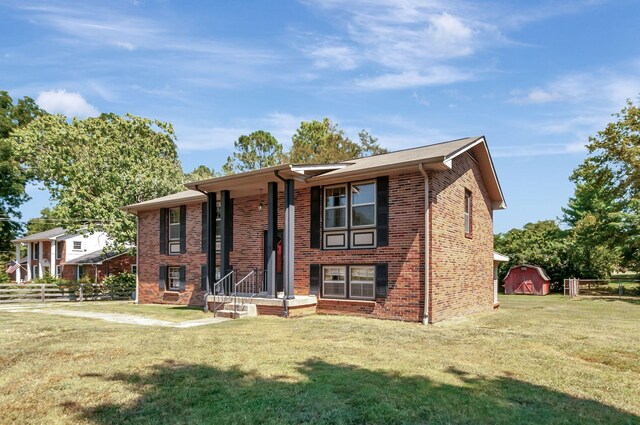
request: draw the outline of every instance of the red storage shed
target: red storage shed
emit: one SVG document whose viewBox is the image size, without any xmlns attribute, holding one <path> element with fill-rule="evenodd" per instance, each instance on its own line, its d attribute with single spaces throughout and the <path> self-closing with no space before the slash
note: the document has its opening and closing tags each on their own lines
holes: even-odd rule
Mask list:
<svg viewBox="0 0 640 425">
<path fill-rule="evenodd" d="M 543 268 L 537 266 L 524 264 L 511 267 L 504 279 L 505 294 L 547 295 L 550 290 L 550 280 Z"/>
</svg>

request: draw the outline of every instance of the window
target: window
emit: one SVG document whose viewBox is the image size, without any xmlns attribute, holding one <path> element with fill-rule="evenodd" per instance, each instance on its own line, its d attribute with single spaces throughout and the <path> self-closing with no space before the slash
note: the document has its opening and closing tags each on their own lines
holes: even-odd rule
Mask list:
<svg viewBox="0 0 640 425">
<path fill-rule="evenodd" d="M 367 300 L 375 300 L 375 266 L 361 265 L 354 265 L 352 266 L 324 266 L 322 269 L 322 296 L 328 298 L 345 298 Z"/>
<path fill-rule="evenodd" d="M 351 184 L 351 226 L 356 227 L 375 226 L 375 183 L 369 182 L 370 183 L 356 184 Z"/>
<path fill-rule="evenodd" d="M 353 249 L 362 248 L 372 248 L 376 246 L 376 182 L 368 181 L 324 188 L 324 249 L 344 249 L 349 247 Z"/>
<path fill-rule="evenodd" d="M 56 267 L 56 277 L 61 278 L 62 276 L 62 267 L 63 266 L 59 265 L 57 266 Z"/>
<path fill-rule="evenodd" d="M 215 243 L 215 248 L 217 253 L 220 253 L 221 247 L 221 238 L 220 234 L 221 226 L 221 202 L 219 201 L 217 202 L 216 203 L 216 212 L 215 235 L 216 236 Z"/>
<path fill-rule="evenodd" d="M 168 239 L 169 243 L 168 245 L 169 249 L 168 253 L 171 255 L 180 254 L 180 223 L 181 219 L 180 214 L 180 207 L 175 208 L 170 208 L 168 211 Z"/>
<path fill-rule="evenodd" d="M 59 241 L 57 242 L 56 243 L 56 257 L 57 259 L 61 259 L 62 257 L 62 253 L 64 249 L 64 241 Z"/>
<path fill-rule="evenodd" d="M 137 274 L 137 265 L 133 264 L 135 265 L 131 265 L 131 273 L 133 274 Z"/>
<path fill-rule="evenodd" d="M 35 259 L 39 259 L 39 242 L 36 242 L 32 244 L 32 258 Z"/>
<path fill-rule="evenodd" d="M 472 233 L 472 195 L 470 191 L 466 190 L 465 189 L 464 206 L 464 226 L 465 236 L 470 237 Z"/>
<path fill-rule="evenodd" d="M 327 297 L 342 298 L 346 298 L 346 266 L 331 266 L 329 267 L 323 267 L 323 296 Z"/>
<path fill-rule="evenodd" d="M 167 290 L 176 290 L 176 291 L 180 289 L 180 267 L 167 267 Z"/>
<path fill-rule="evenodd" d="M 324 225 L 325 229 L 340 229 L 346 227 L 346 217 L 347 201 L 346 196 L 347 186 L 341 186 L 339 187 L 331 187 L 325 189 L 324 220 Z"/>
<path fill-rule="evenodd" d="M 73 250 L 75 251 L 82 250 L 82 241 L 74 241 L 73 244 Z"/>
<path fill-rule="evenodd" d="M 358 299 L 375 299 L 375 266 L 351 266 L 349 278 L 350 282 L 350 297 Z"/>
</svg>

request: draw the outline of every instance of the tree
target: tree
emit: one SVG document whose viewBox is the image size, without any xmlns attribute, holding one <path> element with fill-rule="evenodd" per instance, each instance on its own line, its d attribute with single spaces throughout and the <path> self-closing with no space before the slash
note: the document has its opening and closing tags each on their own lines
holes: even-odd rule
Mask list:
<svg viewBox="0 0 640 425">
<path fill-rule="evenodd" d="M 234 144 L 235 151 L 232 156 L 228 157 L 226 164 L 223 167 L 223 174 L 230 174 L 237 173 L 269 167 L 281 164 L 284 158 L 282 145 L 268 132 L 260 130 L 247 135 L 241 135 Z"/>
<path fill-rule="evenodd" d="M 617 120 L 609 124 L 595 136 L 589 138 L 588 149 L 589 154 L 583 163 L 575 169 L 570 179 L 577 185 L 575 193 L 564 210 L 564 221 L 575 227 L 583 237 L 585 243 L 590 243 L 601 252 L 608 250 L 613 253 L 608 259 L 613 260 L 619 255 L 619 266 L 638 270 L 640 266 L 640 108 L 628 100 L 626 106 L 614 116 Z"/>
<path fill-rule="evenodd" d="M 29 175 L 20 166 L 19 159 L 16 155 L 15 146 L 10 137 L 15 130 L 24 126 L 39 116 L 47 113 L 38 107 L 33 99 L 27 97 L 20 99 L 15 103 L 6 91 L 0 91 L 0 260 L 4 260 L 7 253 L 11 252 L 12 248 L 11 240 L 15 238 L 20 230 L 20 225 L 18 221 L 21 217 L 19 207 L 29 199 L 25 191 L 25 185 Z"/>
<path fill-rule="evenodd" d="M 380 147 L 377 140 L 364 130 L 359 133 L 359 142 L 355 142 L 349 139 L 337 125 L 332 123 L 327 117 L 321 121 L 303 121 L 292 138 L 292 145 L 289 155 L 289 162 L 302 164 L 309 163 L 333 163 L 381 153 L 387 153 L 386 149 Z"/>
<path fill-rule="evenodd" d="M 219 176 L 219 173 L 216 172 L 208 167 L 204 165 L 200 165 L 192 170 L 191 172 L 185 174 L 184 177 L 183 182 L 186 183 L 202 180 L 210 179 Z"/>
<path fill-rule="evenodd" d="M 115 241 L 118 248 L 135 241 L 136 230 L 135 217 L 121 210 L 123 206 L 174 193 L 181 185 L 183 174 L 177 155 L 174 132 L 171 124 L 131 115 L 103 114 L 99 117 L 80 120 L 75 118 L 70 122 L 62 115 L 44 115 L 14 133 L 15 142 L 23 162 L 29 167 L 35 178 L 44 184 L 56 204 L 55 211 L 63 226 L 71 231 L 106 231 Z"/>
<path fill-rule="evenodd" d="M 26 225 L 27 229 L 27 235 L 43 232 L 60 226 L 61 220 L 57 215 L 54 207 L 53 209 L 47 208 L 43 208 L 40 213 L 40 217 L 28 220 Z"/>
<path fill-rule="evenodd" d="M 540 266 L 546 270 L 553 283 L 560 284 L 567 277 L 574 275 L 574 271 L 569 257 L 569 231 L 561 229 L 554 220 L 547 220 L 525 224 L 522 229 L 512 229 L 505 233 L 494 236 L 494 244 L 495 250 L 510 257 L 509 263 L 501 263 L 499 270 L 499 280 L 503 280 L 509 268 L 519 264 L 530 264 Z"/>
</svg>

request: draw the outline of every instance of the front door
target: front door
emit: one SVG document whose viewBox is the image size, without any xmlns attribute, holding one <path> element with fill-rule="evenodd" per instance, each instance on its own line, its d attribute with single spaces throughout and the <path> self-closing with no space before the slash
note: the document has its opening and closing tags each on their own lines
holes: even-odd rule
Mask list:
<svg viewBox="0 0 640 425">
<path fill-rule="evenodd" d="M 283 292 L 284 288 L 283 283 L 283 230 L 279 229 L 277 232 L 276 245 L 276 272 L 275 276 L 276 280 L 276 292 Z M 265 230 L 263 240 L 263 249 L 264 257 L 263 261 L 264 265 L 264 269 L 267 270 L 268 265 L 267 250 L 267 232 Z"/>
</svg>

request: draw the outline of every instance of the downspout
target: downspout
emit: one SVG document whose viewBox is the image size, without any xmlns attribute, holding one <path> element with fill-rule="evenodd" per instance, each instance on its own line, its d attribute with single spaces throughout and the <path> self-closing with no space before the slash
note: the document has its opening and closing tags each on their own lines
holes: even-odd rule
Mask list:
<svg viewBox="0 0 640 425">
<path fill-rule="evenodd" d="M 425 284 L 424 303 L 423 324 L 427 325 L 429 322 L 429 305 L 430 299 L 429 295 L 430 289 L 430 213 L 430 205 L 429 196 L 430 192 L 429 185 L 429 176 L 424 168 L 422 163 L 418 164 L 418 168 L 424 177 L 425 196 L 424 215 L 425 225 L 424 223 L 425 232 L 424 230 L 425 240 L 424 256 L 425 268 Z"/>
<path fill-rule="evenodd" d="M 288 297 L 287 285 L 285 283 L 283 290 L 284 288 L 283 303 L 283 315 L 286 319 L 289 316 L 287 299 Z M 286 179 L 285 179 L 279 174 L 278 170 L 274 170 L 274 174 L 276 178 L 277 178 L 283 182 L 283 184 L 286 183 Z M 284 248 L 284 243 L 283 245 L 283 250 Z M 276 292 L 276 297 L 277 295 L 277 290 Z M 277 226 L 276 224 L 276 228 L 277 230 Z"/>
<path fill-rule="evenodd" d="M 211 283 L 207 277 L 207 287 L 205 291 L 204 300 L 204 311 L 205 313 L 209 312 L 208 307 L 208 295 L 209 297 L 211 291 L 210 289 Z M 208 192 L 206 192 L 202 190 L 196 185 L 194 188 L 198 191 L 202 193 L 206 196 L 208 196 Z M 208 239 L 212 238 L 211 237 L 210 230 L 211 229 L 207 228 L 208 235 Z M 212 244 L 209 241 L 207 248 Z M 214 304 L 215 302 L 215 297 L 214 299 Z M 215 310 L 215 304 L 214 306 L 214 310 Z M 215 316 L 215 312 L 214 311 L 214 316 Z M 208 213 L 208 208 L 207 211 Z M 207 255 L 208 257 L 208 252 Z"/>
</svg>

